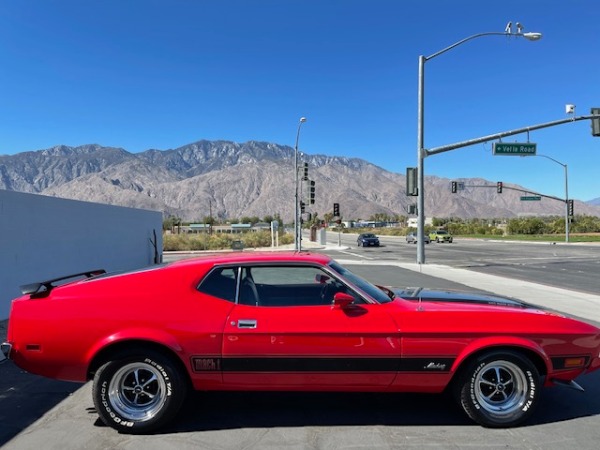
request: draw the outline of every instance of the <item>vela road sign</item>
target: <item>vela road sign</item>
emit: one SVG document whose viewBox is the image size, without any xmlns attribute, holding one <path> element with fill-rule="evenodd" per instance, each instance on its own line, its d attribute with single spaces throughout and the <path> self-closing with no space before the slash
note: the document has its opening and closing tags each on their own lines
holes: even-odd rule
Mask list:
<svg viewBox="0 0 600 450">
<path fill-rule="evenodd" d="M 493 143 L 493 155 L 506 155 L 523 156 L 527 156 L 536 155 L 536 150 L 537 144 L 533 143 Z"/>
</svg>

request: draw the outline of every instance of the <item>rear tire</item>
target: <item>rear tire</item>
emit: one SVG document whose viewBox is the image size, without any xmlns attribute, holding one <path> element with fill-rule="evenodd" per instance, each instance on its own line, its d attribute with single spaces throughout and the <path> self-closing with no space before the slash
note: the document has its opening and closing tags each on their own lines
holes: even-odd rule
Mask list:
<svg viewBox="0 0 600 450">
<path fill-rule="evenodd" d="M 144 353 L 127 355 L 106 363 L 96 372 L 93 383 L 92 394 L 95 407 L 102 421 L 107 425 L 123 433 L 135 434 L 152 432 L 157 430 L 175 418 L 187 394 L 188 386 L 181 372 L 171 359 L 157 352 L 145 351 Z"/>
<path fill-rule="evenodd" d="M 539 374 L 534 364 L 524 356 L 519 353 L 507 350 L 508 351 L 494 351 L 483 354 L 471 362 L 465 369 L 456 387 L 456 395 L 462 408 L 471 419 L 486 427 L 496 428 L 516 426 L 529 418 L 538 404 L 541 386 Z"/>
</svg>

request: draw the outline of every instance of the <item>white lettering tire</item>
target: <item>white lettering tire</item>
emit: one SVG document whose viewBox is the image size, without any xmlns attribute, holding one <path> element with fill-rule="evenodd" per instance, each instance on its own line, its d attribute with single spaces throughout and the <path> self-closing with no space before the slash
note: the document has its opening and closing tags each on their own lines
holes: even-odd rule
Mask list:
<svg viewBox="0 0 600 450">
<path fill-rule="evenodd" d="M 92 391 L 94 405 L 102 421 L 109 426 L 123 433 L 135 434 L 152 432 L 162 427 L 173 419 L 179 411 L 187 393 L 187 385 L 176 365 L 167 357 L 157 352 L 145 351 L 143 355 L 133 354 L 115 359 L 104 364 L 95 374 Z"/>
<path fill-rule="evenodd" d="M 456 393 L 461 406 L 470 418 L 483 426 L 495 428 L 516 426 L 529 418 L 539 401 L 540 391 L 540 377 L 538 371 L 533 363 L 523 355 L 517 352 L 508 350 L 504 351 L 491 351 L 482 355 L 470 362 L 463 372 L 458 384 Z"/>
</svg>

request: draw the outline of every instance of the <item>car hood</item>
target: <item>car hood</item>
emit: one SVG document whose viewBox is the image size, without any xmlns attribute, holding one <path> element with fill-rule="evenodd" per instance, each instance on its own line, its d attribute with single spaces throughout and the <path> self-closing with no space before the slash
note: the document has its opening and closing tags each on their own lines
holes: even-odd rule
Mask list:
<svg viewBox="0 0 600 450">
<path fill-rule="evenodd" d="M 452 303 L 471 304 L 509 307 L 521 309 L 527 308 L 538 309 L 544 309 L 512 298 L 484 293 L 472 292 L 474 293 L 446 290 L 437 290 L 420 287 L 408 287 L 406 288 L 393 288 L 392 291 L 398 297 L 407 300 L 426 302 L 437 302 Z"/>
</svg>

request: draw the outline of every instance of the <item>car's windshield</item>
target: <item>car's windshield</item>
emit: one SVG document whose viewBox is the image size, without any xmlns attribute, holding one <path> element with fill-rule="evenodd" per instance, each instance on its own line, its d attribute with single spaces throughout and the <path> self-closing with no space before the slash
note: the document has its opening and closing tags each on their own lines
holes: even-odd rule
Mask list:
<svg viewBox="0 0 600 450">
<path fill-rule="evenodd" d="M 328 264 L 330 268 L 342 276 L 371 297 L 380 303 L 387 303 L 393 300 L 386 294 L 386 293 L 374 285 L 351 272 L 351 271 L 347 269 L 335 262 L 332 262 Z"/>
<path fill-rule="evenodd" d="M 445 231 L 437 231 L 436 233 L 439 235 L 444 235 L 448 233 Z"/>
<path fill-rule="evenodd" d="M 366 238 L 373 238 L 376 237 L 372 234 L 363 234 L 363 237 Z"/>
</svg>

